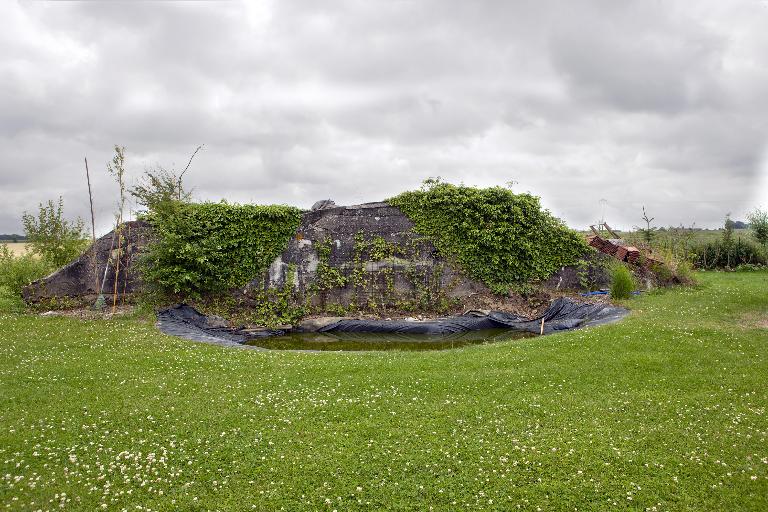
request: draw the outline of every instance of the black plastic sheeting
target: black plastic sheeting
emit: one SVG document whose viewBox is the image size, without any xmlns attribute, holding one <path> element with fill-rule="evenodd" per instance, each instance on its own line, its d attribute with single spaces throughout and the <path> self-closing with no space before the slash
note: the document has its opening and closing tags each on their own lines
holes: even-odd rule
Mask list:
<svg viewBox="0 0 768 512">
<path fill-rule="evenodd" d="M 256 332 L 217 326 L 213 325 L 209 318 L 187 304 L 180 304 L 157 312 L 158 327 L 163 333 L 192 340 L 229 345 L 241 345 L 247 341 L 260 337 L 285 335 L 285 330 L 266 330 Z"/>
<path fill-rule="evenodd" d="M 442 335 L 447 335 L 479 330 L 504 328 L 538 334 L 542 332 L 542 319 L 544 320 L 543 333 L 548 334 L 553 332 L 609 323 L 619 320 L 629 313 L 626 309 L 604 304 L 580 303 L 568 298 L 557 298 L 540 317 L 531 319 L 499 311 L 492 311 L 488 313 L 473 312 L 462 315 L 425 321 L 377 320 L 343 319 L 320 328 L 317 332 L 336 333 L 349 332 Z M 190 306 L 182 304 L 158 312 L 158 327 L 164 333 L 193 340 L 232 346 L 242 346 L 247 341 L 262 337 L 286 335 L 284 330 L 249 331 L 218 326 L 207 317 Z"/>
<path fill-rule="evenodd" d="M 350 332 L 399 333 L 437 335 L 452 334 L 474 330 L 501 328 L 536 333 L 542 333 L 542 319 L 544 320 L 543 333 L 548 334 L 553 332 L 609 323 L 619 320 L 629 313 L 626 309 L 604 304 L 580 303 L 564 297 L 556 299 L 540 317 L 531 319 L 499 311 L 492 311 L 487 314 L 481 313 L 472 313 L 458 316 L 425 321 L 353 320 L 341 320 L 321 328 L 318 332 Z"/>
</svg>

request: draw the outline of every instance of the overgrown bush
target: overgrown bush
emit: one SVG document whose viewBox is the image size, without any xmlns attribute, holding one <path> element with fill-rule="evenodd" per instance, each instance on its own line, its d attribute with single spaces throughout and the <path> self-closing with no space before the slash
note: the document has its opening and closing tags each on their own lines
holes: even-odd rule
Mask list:
<svg viewBox="0 0 768 512">
<path fill-rule="evenodd" d="M 696 284 L 696 279 L 694 274 L 693 267 L 691 263 L 687 261 L 680 261 L 675 269 L 675 274 L 679 280 L 683 284 L 687 284 L 691 285 Z"/>
<path fill-rule="evenodd" d="M 33 253 L 38 255 L 49 265 L 55 268 L 61 267 L 79 256 L 88 245 L 87 234 L 82 219 L 78 218 L 74 221 L 67 221 L 63 215 L 63 200 L 60 196 L 57 204 L 50 200 L 45 204 L 40 203 L 37 216 L 24 212 L 22 220 L 27 238 Z"/>
<path fill-rule="evenodd" d="M 623 264 L 617 263 L 611 267 L 611 281 L 610 296 L 614 299 L 627 299 L 631 297 L 631 294 L 635 287 L 635 281 L 633 276 L 629 269 Z"/>
<path fill-rule="evenodd" d="M 737 238 L 736 240 L 729 243 L 722 240 L 717 240 L 702 244 L 697 247 L 693 251 L 695 255 L 694 263 L 697 268 L 704 269 L 713 269 L 734 268 L 740 265 L 748 264 L 755 265 L 763 265 L 768 264 L 767 256 L 755 243 Z"/>
<path fill-rule="evenodd" d="M 154 239 L 140 260 L 140 268 L 143 281 L 152 291 L 181 296 L 198 297 L 202 294 L 219 292 L 243 285 L 266 270 L 275 257 L 280 254 L 296 231 L 300 222 L 300 209 L 284 206 L 235 205 L 224 203 L 188 203 L 176 201 L 165 203 L 161 210 L 147 214 L 146 219 L 152 224 Z"/>
<path fill-rule="evenodd" d="M 746 264 L 742 264 L 737 266 L 734 270 L 737 272 L 755 272 L 762 271 L 766 269 L 765 265 Z"/>
<path fill-rule="evenodd" d="M 0 288 L 5 288 L 5 292 L 17 297 L 21 296 L 22 288 L 34 281 L 49 274 L 54 268 L 50 263 L 29 253 L 17 256 L 13 256 L 5 244 L 0 244 Z"/>
<path fill-rule="evenodd" d="M 427 180 L 421 190 L 405 192 L 387 201 L 398 207 L 413 221 L 415 231 L 429 239 L 442 255 L 453 258 L 468 275 L 484 282 L 496 293 L 507 293 L 511 287 L 532 280 L 545 279 L 563 266 L 576 263 L 589 249 L 581 236 L 542 208 L 538 198 L 529 194 L 514 194 L 511 190 L 500 187 L 480 188 L 453 185 L 435 180 Z"/>
<path fill-rule="evenodd" d="M 762 247 L 764 251 L 768 251 L 768 211 L 757 208 L 747 215 L 750 225 L 750 229 L 753 237 Z"/>
</svg>

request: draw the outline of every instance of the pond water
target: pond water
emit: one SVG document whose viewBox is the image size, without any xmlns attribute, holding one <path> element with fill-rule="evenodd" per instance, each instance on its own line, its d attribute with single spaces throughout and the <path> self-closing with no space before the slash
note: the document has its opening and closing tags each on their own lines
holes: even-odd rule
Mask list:
<svg viewBox="0 0 768 512">
<path fill-rule="evenodd" d="M 508 329 L 491 329 L 446 335 L 402 334 L 384 333 L 293 333 L 288 335 L 250 340 L 244 344 L 270 349 L 283 350 L 343 351 L 376 351 L 389 350 L 412 351 L 443 350 L 472 345 L 485 344 L 531 337 L 536 335 L 526 332 L 512 331 Z"/>
</svg>

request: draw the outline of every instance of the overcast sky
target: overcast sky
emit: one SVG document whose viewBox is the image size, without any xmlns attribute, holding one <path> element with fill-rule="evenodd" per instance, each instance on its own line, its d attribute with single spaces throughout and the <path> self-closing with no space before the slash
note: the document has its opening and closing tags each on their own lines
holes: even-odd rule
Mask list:
<svg viewBox="0 0 768 512">
<path fill-rule="evenodd" d="M 484 187 L 515 181 L 514 189 L 540 195 L 546 207 L 578 229 L 598 220 L 604 198 L 606 220 L 622 228 L 638 225 L 644 204 L 659 225 L 717 226 L 729 211 L 738 219 L 754 206 L 768 206 L 768 4 L 767 0 L 657 1 L 361 1 L 328 2 L 280 0 L 272 2 L 0 2 L 0 232 L 21 232 L 20 215 L 45 200 L 63 195 L 67 214 L 89 217 L 83 158 L 88 156 L 96 198 L 97 233 L 108 230 L 118 191 L 104 169 L 115 144 L 126 145 L 129 185 L 149 166 L 182 169 L 196 146 L 205 145 L 192 164 L 187 182 L 199 200 L 292 204 L 305 207 L 328 197 L 343 205 L 378 200 L 418 186 L 427 176 Z"/>
</svg>

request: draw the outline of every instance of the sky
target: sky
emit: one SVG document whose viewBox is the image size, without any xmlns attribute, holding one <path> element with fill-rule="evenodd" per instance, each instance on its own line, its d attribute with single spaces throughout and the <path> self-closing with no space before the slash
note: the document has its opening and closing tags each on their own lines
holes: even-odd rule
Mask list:
<svg viewBox="0 0 768 512">
<path fill-rule="evenodd" d="M 641 224 L 643 205 L 658 225 L 718 227 L 727 213 L 741 220 L 750 209 L 768 204 L 768 0 L 704 0 L 462 1 L 442 0 L 218 2 L 18 2 L 0 1 L 0 233 L 22 232 L 21 212 L 36 210 L 38 203 L 62 196 L 66 215 L 90 220 L 84 162 L 87 156 L 94 190 L 97 234 L 105 234 L 113 220 L 118 191 L 106 168 L 117 144 L 126 147 L 128 186 L 151 168 L 183 169 L 195 148 L 203 144 L 184 180 L 197 200 L 308 206 L 323 198 L 347 205 L 380 200 L 417 187 L 428 177 L 475 186 L 505 185 L 540 196 L 545 207 L 580 230 L 602 218 L 624 230 Z"/>
</svg>

